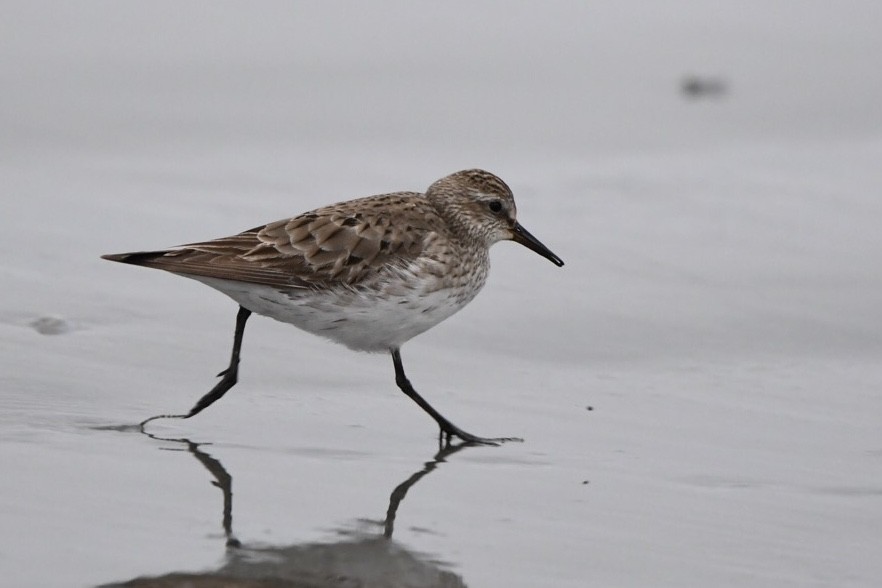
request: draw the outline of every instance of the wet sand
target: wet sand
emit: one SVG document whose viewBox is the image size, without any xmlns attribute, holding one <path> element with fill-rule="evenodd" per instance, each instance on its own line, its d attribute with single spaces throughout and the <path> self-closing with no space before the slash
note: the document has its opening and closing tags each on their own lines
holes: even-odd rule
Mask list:
<svg viewBox="0 0 882 588">
<path fill-rule="evenodd" d="M 794 9 L 757 3 L 726 9 L 685 1 L 672 8 L 552 4 L 541 10 L 496 2 L 442 5 L 372 4 L 370 8 L 268 4 L 261 10 L 225 5 L 97 3 L 70 5 L 18 3 L 0 23 L 2 96 L 0 259 L 0 576 L 9 586 L 555 586 L 878 586 L 880 582 L 882 358 L 882 231 L 882 112 L 877 70 L 879 10 L 873 2 Z M 236 306 L 220 294 L 186 279 L 100 261 L 100 253 L 166 246 L 225 235 L 337 200 L 401 189 L 421 190 L 440 175 L 476 165 L 498 173 L 516 192 L 520 220 L 568 263 L 562 270 L 510 243 L 495 246 L 489 285 L 468 308 L 404 347 L 409 376 L 418 390 L 455 423 L 479 435 L 524 437 L 501 447 L 468 447 L 440 453 L 433 422 L 397 390 L 390 358 L 351 352 L 267 319 L 252 319 L 244 345 L 239 385 L 192 421 L 153 421 L 144 435 L 133 425 L 154 414 L 188 410 L 227 362 Z M 715 96 L 682 95 L 683 79 L 724 80 Z"/>
</svg>

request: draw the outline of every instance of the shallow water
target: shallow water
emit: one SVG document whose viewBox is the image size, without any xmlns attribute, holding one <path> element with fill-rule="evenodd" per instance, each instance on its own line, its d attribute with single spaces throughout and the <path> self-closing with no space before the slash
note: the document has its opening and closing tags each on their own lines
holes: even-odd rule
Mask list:
<svg viewBox="0 0 882 588">
<path fill-rule="evenodd" d="M 16 4 L 0 23 L 2 95 L 0 259 L 0 583 L 12 586 L 178 585 L 409 586 L 879 586 L 882 517 L 882 394 L 882 273 L 882 200 L 882 91 L 871 55 L 879 54 L 879 7 L 871 2 L 838 7 L 751 3 L 731 9 L 683 1 L 679 9 L 552 3 L 542 12 L 508 3 L 468 3 L 417 7 L 395 2 L 344 13 L 330 5 L 265 4 L 260 12 L 231 5 Z M 442 175 L 474 165 L 499 173 L 515 190 L 521 222 L 567 262 L 562 269 L 511 243 L 497 245 L 488 286 L 464 311 L 403 347 L 404 364 L 417 390 L 456 424 L 479 435 L 524 437 L 500 447 L 466 447 L 440 453 L 433 422 L 397 390 L 390 358 L 351 352 L 264 318 L 249 321 L 239 385 L 196 419 L 152 421 L 143 434 L 135 424 L 153 414 L 186 411 L 211 385 L 228 358 L 236 305 L 197 282 L 99 260 L 100 253 L 158 247 L 225 235 L 334 201 L 391 190 L 420 190 Z M 679 87 L 687 74 L 723 80 L 723 96 L 683 96 Z"/>
</svg>

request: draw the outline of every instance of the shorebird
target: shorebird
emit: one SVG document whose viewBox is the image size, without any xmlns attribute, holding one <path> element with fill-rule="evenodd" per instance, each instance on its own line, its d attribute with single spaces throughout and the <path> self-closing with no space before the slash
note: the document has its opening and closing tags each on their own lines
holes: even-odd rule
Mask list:
<svg viewBox="0 0 882 588">
<path fill-rule="evenodd" d="M 561 267 L 564 262 L 518 223 L 512 191 L 499 177 L 480 169 L 458 171 L 433 183 L 425 193 L 399 192 L 350 200 L 260 226 L 229 237 L 159 250 L 103 255 L 107 260 L 160 269 L 199 281 L 229 296 L 239 305 L 229 366 L 217 375 L 222 379 L 185 414 L 160 415 L 144 420 L 141 425 L 158 418 L 190 418 L 215 402 L 237 383 L 242 341 L 246 322 L 252 313 L 267 316 L 359 351 L 391 353 L 397 386 L 437 422 L 442 441 L 457 437 L 470 444 L 496 444 L 517 438 L 483 438 L 462 430 L 436 410 L 415 389 L 405 374 L 400 351 L 403 344 L 464 308 L 484 286 L 489 272 L 489 247 L 502 240 L 514 240 Z"/>
</svg>

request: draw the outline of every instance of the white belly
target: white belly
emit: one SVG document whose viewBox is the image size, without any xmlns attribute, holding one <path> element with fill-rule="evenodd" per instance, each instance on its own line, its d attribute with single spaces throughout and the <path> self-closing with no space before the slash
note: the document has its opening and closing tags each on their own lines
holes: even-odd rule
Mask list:
<svg viewBox="0 0 882 588">
<path fill-rule="evenodd" d="M 302 289 L 281 291 L 277 288 L 254 284 L 187 275 L 226 294 L 242 306 L 253 312 L 293 325 L 303 330 L 341 343 L 354 350 L 370 352 L 385 352 L 393 348 L 398 348 L 405 342 L 454 314 L 474 298 L 481 286 L 468 293 L 447 288 L 430 291 L 418 289 L 387 296 L 370 295 L 347 289 L 331 292 Z"/>
</svg>

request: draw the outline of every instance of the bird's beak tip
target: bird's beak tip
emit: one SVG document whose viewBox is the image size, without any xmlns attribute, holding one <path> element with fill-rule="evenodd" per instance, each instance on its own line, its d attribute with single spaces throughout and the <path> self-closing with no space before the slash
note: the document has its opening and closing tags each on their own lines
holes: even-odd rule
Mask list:
<svg viewBox="0 0 882 588">
<path fill-rule="evenodd" d="M 519 223 L 515 222 L 512 232 L 512 240 L 524 246 L 547 259 L 559 267 L 563 266 L 565 262 L 555 254 L 537 239 L 522 226 Z"/>
</svg>

